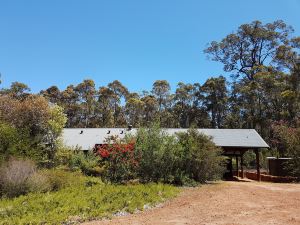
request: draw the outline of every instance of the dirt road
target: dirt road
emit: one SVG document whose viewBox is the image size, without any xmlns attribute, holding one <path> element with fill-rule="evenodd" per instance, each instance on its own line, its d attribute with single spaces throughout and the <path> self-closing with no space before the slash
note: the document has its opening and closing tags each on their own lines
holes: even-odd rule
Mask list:
<svg viewBox="0 0 300 225">
<path fill-rule="evenodd" d="M 111 220 L 107 220 L 95 221 L 84 224 L 87 225 L 110 225 L 114 224 L 123 225 L 132 224 L 137 225 L 141 224 L 154 225 L 181 225 L 185 224 L 192 225 L 222 225 L 273 225 L 277 224 L 292 225 L 300 225 L 300 184 L 282 184 L 249 182 L 222 182 L 218 184 L 206 185 L 198 188 L 186 189 L 176 198 L 166 203 L 162 206 L 139 213 L 120 217 L 116 217 Z"/>
</svg>

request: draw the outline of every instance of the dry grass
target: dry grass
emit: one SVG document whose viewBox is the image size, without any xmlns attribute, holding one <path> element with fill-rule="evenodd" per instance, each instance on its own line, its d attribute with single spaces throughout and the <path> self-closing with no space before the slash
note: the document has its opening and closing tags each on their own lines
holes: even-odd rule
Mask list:
<svg viewBox="0 0 300 225">
<path fill-rule="evenodd" d="M 36 172 L 36 167 L 34 163 L 30 160 L 11 159 L 6 163 L 3 164 L 0 168 L 0 190 L 2 194 L 8 197 L 14 197 L 19 195 L 24 194 L 28 191 L 28 181 L 31 176 Z"/>
</svg>

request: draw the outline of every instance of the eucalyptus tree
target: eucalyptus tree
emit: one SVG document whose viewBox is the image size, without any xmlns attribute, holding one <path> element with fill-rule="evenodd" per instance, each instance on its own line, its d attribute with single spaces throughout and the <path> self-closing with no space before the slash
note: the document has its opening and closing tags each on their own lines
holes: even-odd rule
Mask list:
<svg viewBox="0 0 300 225">
<path fill-rule="evenodd" d="M 122 126 L 126 125 L 125 117 L 124 116 L 123 112 L 123 108 L 121 105 L 121 100 L 126 101 L 127 98 L 129 93 L 128 89 L 119 81 L 117 80 L 114 81 L 108 84 L 108 87 L 112 92 L 113 93 L 112 98 L 114 108 L 113 109 L 113 116 L 114 126 Z"/>
<path fill-rule="evenodd" d="M 82 83 L 78 84 L 75 88 L 75 90 L 78 94 L 80 105 L 82 109 L 82 112 L 80 116 L 80 121 L 81 125 L 86 127 L 93 126 L 91 125 L 90 120 L 94 117 L 95 103 L 95 99 L 96 91 L 95 84 L 93 80 L 84 80 Z"/>
<path fill-rule="evenodd" d="M 165 80 L 158 80 L 154 82 L 152 88 L 152 93 L 156 98 L 158 103 L 159 111 L 159 118 L 160 122 L 162 120 L 162 116 L 163 110 L 165 110 L 167 103 L 171 101 L 172 98 L 170 96 L 170 84 Z"/>
<path fill-rule="evenodd" d="M 64 108 L 64 112 L 65 112 L 68 118 L 68 120 L 66 126 L 69 127 L 78 127 L 80 123 L 80 114 L 81 108 L 79 104 L 79 94 L 76 90 L 74 86 L 75 85 L 69 85 L 65 90 L 61 92 L 61 103 L 60 105 Z"/>
<path fill-rule="evenodd" d="M 174 127 L 179 127 L 179 122 L 176 118 L 175 114 L 174 113 L 174 107 L 176 102 L 175 98 L 175 94 L 170 94 L 166 97 L 164 105 L 163 110 L 159 115 L 161 127 L 171 128 Z"/>
<path fill-rule="evenodd" d="M 144 118 L 143 117 L 144 101 L 143 101 L 138 97 L 140 96 L 133 96 L 129 98 L 128 98 L 126 102 L 125 109 L 126 115 L 127 113 L 127 123 L 130 124 L 135 127 L 140 127 L 142 124 Z"/>
<path fill-rule="evenodd" d="M 211 126 L 210 118 L 209 117 L 209 113 L 206 108 L 204 104 L 205 97 L 202 92 L 200 83 L 195 83 L 194 82 L 193 87 L 191 94 L 191 107 L 189 111 L 189 127 L 197 127 L 206 128 Z"/>
<path fill-rule="evenodd" d="M 61 97 L 62 99 L 61 93 L 58 87 L 56 86 L 52 86 L 48 88 L 45 90 L 43 90 L 39 93 L 45 97 L 52 103 L 60 104 L 61 102 Z"/>
<path fill-rule="evenodd" d="M 243 128 L 244 124 L 244 120 L 242 118 L 243 111 L 242 108 L 243 100 L 241 96 L 240 88 L 240 84 L 241 80 L 239 82 L 235 81 L 230 84 L 230 91 L 228 97 L 228 104 L 227 102 L 228 110 L 228 114 L 226 115 L 225 122 L 225 127 L 233 129 L 234 128 Z M 242 79 L 246 79 L 248 78 L 244 78 Z"/>
<path fill-rule="evenodd" d="M 113 127 L 114 125 L 114 117 L 113 112 L 115 100 L 114 94 L 112 90 L 107 87 L 103 87 L 105 86 L 101 87 L 100 87 L 98 92 L 99 94 L 98 98 L 98 102 L 97 113 L 100 120 L 100 126 L 103 127 Z"/>
<path fill-rule="evenodd" d="M 294 37 L 296 38 L 292 38 L 289 46 L 284 45 L 279 47 L 277 51 L 277 55 L 276 55 L 278 63 L 283 67 L 288 69 L 290 71 L 290 75 L 288 81 L 291 87 L 292 88 L 288 91 L 290 92 L 285 92 L 285 96 L 288 97 L 288 101 L 293 101 L 293 105 L 294 106 L 289 109 L 291 116 L 292 117 L 297 118 L 295 117 L 300 117 L 300 66 L 300 37 Z"/>
<path fill-rule="evenodd" d="M 183 82 L 179 82 L 175 93 L 175 100 L 176 102 L 174 108 L 174 114 L 176 114 L 177 120 L 179 122 L 179 126 L 181 127 L 188 128 L 190 125 L 191 119 L 190 121 L 192 106 L 193 108 L 193 102 L 194 86 L 191 84 L 184 84 Z"/>
<path fill-rule="evenodd" d="M 0 92 L 0 93 L 4 95 L 9 95 L 14 98 L 18 99 L 23 100 L 30 95 L 30 93 L 31 89 L 26 84 L 19 82 L 13 82 L 10 87 L 11 88 L 3 89 Z"/>
<path fill-rule="evenodd" d="M 220 76 L 216 78 L 210 78 L 202 85 L 201 90 L 202 93 L 204 97 L 203 104 L 208 112 L 209 112 L 211 119 L 211 127 L 216 128 L 222 128 L 224 125 L 224 120 L 227 113 L 228 92 L 226 84 L 226 80 L 224 76 Z"/>
<path fill-rule="evenodd" d="M 279 20 L 272 23 L 263 24 L 259 21 L 254 21 L 249 24 L 244 24 L 239 27 L 236 32 L 229 34 L 219 42 L 215 41 L 211 42 L 208 47 L 203 51 L 214 61 L 221 62 L 224 66 L 224 71 L 228 72 L 232 72 L 235 77 L 239 77 L 241 75 L 246 76 L 249 80 L 253 80 L 255 74 L 261 70 L 261 67 L 266 66 L 275 65 L 277 62 L 277 51 L 279 47 L 289 45 L 290 40 L 289 36 L 293 32 L 293 28 L 286 25 L 283 21 Z"/>
<path fill-rule="evenodd" d="M 142 125 L 145 126 L 149 125 L 150 124 L 158 118 L 158 102 L 156 98 L 152 95 L 151 94 L 147 94 L 141 98 L 141 100 L 143 103 L 143 118 Z"/>
</svg>

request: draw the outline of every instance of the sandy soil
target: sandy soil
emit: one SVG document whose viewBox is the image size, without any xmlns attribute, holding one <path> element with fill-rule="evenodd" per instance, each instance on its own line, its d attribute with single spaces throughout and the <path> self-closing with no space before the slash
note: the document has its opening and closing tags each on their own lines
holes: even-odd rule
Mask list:
<svg viewBox="0 0 300 225">
<path fill-rule="evenodd" d="M 111 220 L 104 220 L 85 223 L 85 225 L 109 225 L 116 224 L 121 225 L 132 224 L 137 225 L 141 224 L 154 225 L 178 225 L 185 224 L 194 225 L 198 224 L 213 225 L 273 225 L 277 224 L 292 225 L 300 225 L 300 184 L 282 184 L 250 182 L 222 182 L 217 184 L 206 185 L 196 188 L 185 189 L 179 196 L 157 208 L 150 209 L 140 213 L 119 217 L 115 217 Z"/>
</svg>

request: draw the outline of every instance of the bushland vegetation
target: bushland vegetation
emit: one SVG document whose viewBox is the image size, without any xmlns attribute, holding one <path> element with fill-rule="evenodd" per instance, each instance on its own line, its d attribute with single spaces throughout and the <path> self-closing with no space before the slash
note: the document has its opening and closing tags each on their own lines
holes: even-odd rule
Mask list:
<svg viewBox="0 0 300 225">
<path fill-rule="evenodd" d="M 160 182 L 181 185 L 185 184 L 188 185 L 198 182 L 202 183 L 213 180 L 220 179 L 224 171 L 224 159 L 221 149 L 215 146 L 210 138 L 198 132 L 194 128 L 185 133 L 178 133 L 174 135 L 167 135 L 157 124 L 148 128 L 140 128 L 135 136 L 129 136 L 122 140 L 115 138 L 110 139 L 105 145 L 98 147 L 96 153 L 101 159 L 100 163 L 106 172 L 104 177 L 112 182 L 124 182 L 132 180 L 137 180 L 142 183 L 153 182 Z"/>
<path fill-rule="evenodd" d="M 141 208 L 147 202 L 153 203 L 172 195 L 175 188 L 161 183 L 180 185 L 201 183 L 219 178 L 222 173 L 224 159 L 221 155 L 221 150 L 215 146 L 209 138 L 192 129 L 187 132 L 169 136 L 159 127 L 170 128 L 249 128 L 256 129 L 272 147 L 272 155 L 293 158 L 287 167 L 294 175 L 300 177 L 299 141 L 300 95 L 300 38 L 293 36 L 293 28 L 280 21 L 264 24 L 259 21 L 242 25 L 221 40 L 211 42 L 204 51 L 210 59 L 223 64 L 225 73 L 230 73 L 231 77 L 225 76 L 213 77 L 202 83 L 179 83 L 173 92 L 167 80 L 158 80 L 153 83 L 152 89 L 141 93 L 130 92 L 120 81 L 113 81 L 105 86 L 96 87 L 94 80 L 86 80 L 76 85 L 71 84 L 63 91 L 54 85 L 34 95 L 26 84 L 15 82 L 8 88 L 0 89 L 0 196 L 0 219 L 8 224 L 29 223 L 43 223 L 48 219 L 55 223 L 72 220 L 72 216 L 79 215 L 83 219 L 100 216 L 107 216 L 124 209 L 130 211 Z M 69 149 L 62 145 L 59 138 L 64 127 L 126 127 L 129 123 L 139 129 L 136 135 L 121 140 L 117 137 L 111 137 L 106 144 L 85 155 L 77 149 Z M 53 216 L 47 217 L 42 208 L 37 208 L 40 203 Z M 249 153 L 246 162 L 250 166 L 255 158 Z M 129 193 L 135 193 L 132 201 Z M 98 212 L 95 207 L 102 208 Z M 140 203 L 136 198 L 142 198 Z M 153 120 L 156 124 L 151 126 Z"/>
</svg>

